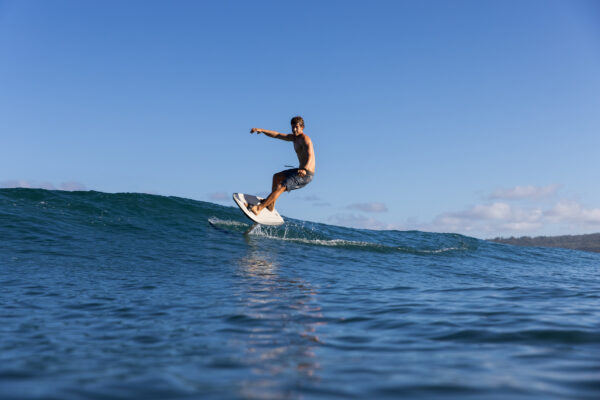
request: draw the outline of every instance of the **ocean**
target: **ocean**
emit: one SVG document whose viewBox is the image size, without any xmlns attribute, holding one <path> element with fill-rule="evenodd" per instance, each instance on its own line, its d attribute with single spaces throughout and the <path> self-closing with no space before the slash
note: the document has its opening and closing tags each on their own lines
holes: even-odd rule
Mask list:
<svg viewBox="0 0 600 400">
<path fill-rule="evenodd" d="M 130 193 L 72 192 L 31 189 L 0 189 L 0 399 L 430 399 L 600 399 L 600 254 L 565 250 L 503 245 L 456 234 L 361 230 L 290 219 L 282 227 L 260 227 L 246 235 L 250 223 L 237 208 L 182 198 Z"/>
</svg>

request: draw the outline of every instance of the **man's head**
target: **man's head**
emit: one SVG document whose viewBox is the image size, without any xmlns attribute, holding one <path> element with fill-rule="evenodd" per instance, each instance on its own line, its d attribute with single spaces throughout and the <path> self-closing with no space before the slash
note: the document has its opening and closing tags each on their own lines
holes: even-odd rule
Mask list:
<svg viewBox="0 0 600 400">
<path fill-rule="evenodd" d="M 299 123 L 301 127 L 302 126 L 304 129 L 304 121 L 302 117 L 300 116 L 296 116 L 291 119 L 291 125 L 294 126 Z"/>
<path fill-rule="evenodd" d="M 299 134 L 303 133 L 304 125 L 304 121 L 302 117 L 300 116 L 296 116 L 291 119 L 291 124 L 292 130 L 294 134 Z"/>
</svg>

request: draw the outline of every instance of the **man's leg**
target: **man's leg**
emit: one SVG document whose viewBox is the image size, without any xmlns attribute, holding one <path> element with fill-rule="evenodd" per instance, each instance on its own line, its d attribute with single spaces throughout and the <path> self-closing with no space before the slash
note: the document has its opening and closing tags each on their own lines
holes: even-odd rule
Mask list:
<svg viewBox="0 0 600 400">
<path fill-rule="evenodd" d="M 273 175 L 272 188 L 272 193 L 264 200 L 259 204 L 252 207 L 251 210 L 253 212 L 257 215 L 266 207 L 273 212 L 275 203 L 278 198 L 286 189 L 282 184 L 286 177 L 286 176 L 282 171 Z"/>
<path fill-rule="evenodd" d="M 285 192 L 286 186 L 280 185 L 264 200 L 259 204 L 252 207 L 251 210 L 254 214 L 258 215 L 264 208 L 268 207 L 272 211 L 274 207 L 276 201 L 281 194 Z"/>
<path fill-rule="evenodd" d="M 285 178 L 285 175 L 282 173 L 284 172 L 279 172 L 273 175 L 272 184 L 272 192 L 274 192 L 280 184 Z"/>
<path fill-rule="evenodd" d="M 277 190 L 281 184 L 282 185 L 284 180 L 286 179 L 286 175 L 283 171 L 277 173 L 273 175 L 272 189 L 272 193 L 277 191 Z M 280 194 L 276 196 L 274 201 L 271 202 L 273 203 L 268 204 L 267 207 L 269 211 L 273 211 L 274 209 L 275 202 L 281 193 Z M 268 200 L 268 196 L 264 201 Z"/>
</svg>

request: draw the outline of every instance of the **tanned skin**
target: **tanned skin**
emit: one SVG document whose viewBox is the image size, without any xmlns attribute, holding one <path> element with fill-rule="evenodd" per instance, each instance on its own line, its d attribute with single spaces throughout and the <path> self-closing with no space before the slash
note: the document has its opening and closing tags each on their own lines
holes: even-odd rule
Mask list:
<svg viewBox="0 0 600 400">
<path fill-rule="evenodd" d="M 281 133 L 274 131 L 256 128 L 252 128 L 250 133 L 264 134 L 267 136 L 281 140 L 293 142 L 295 151 L 299 161 L 299 176 L 305 176 L 308 171 L 314 174 L 315 168 L 315 156 L 312 142 L 309 136 L 303 132 L 304 128 L 300 123 L 292 125 L 292 133 L 288 134 Z M 286 176 L 281 172 L 273 174 L 272 188 L 272 192 L 267 198 L 257 205 L 249 208 L 256 216 L 266 207 L 271 211 L 273 211 L 277 198 L 287 189 L 282 183 Z"/>
</svg>

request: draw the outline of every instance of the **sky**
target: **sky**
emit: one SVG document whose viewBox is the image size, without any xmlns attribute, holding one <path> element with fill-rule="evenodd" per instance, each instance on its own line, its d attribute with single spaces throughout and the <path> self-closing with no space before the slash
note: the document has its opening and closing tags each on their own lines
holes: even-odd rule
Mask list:
<svg viewBox="0 0 600 400">
<path fill-rule="evenodd" d="M 147 193 L 190 198 L 234 207 L 231 193 L 269 194 L 272 174 L 298 162 L 291 143 L 248 133 L 253 126 L 288 133 L 292 116 L 302 115 L 315 148 L 317 170 L 312 184 L 281 196 L 276 207 L 284 217 L 359 228 L 454 232 L 481 238 L 573 234 L 600 232 L 600 186 L 598 179 L 600 152 L 600 2 L 592 0 L 402 1 L 0 1 L 0 187 L 40 187 L 49 189 Z"/>
</svg>

